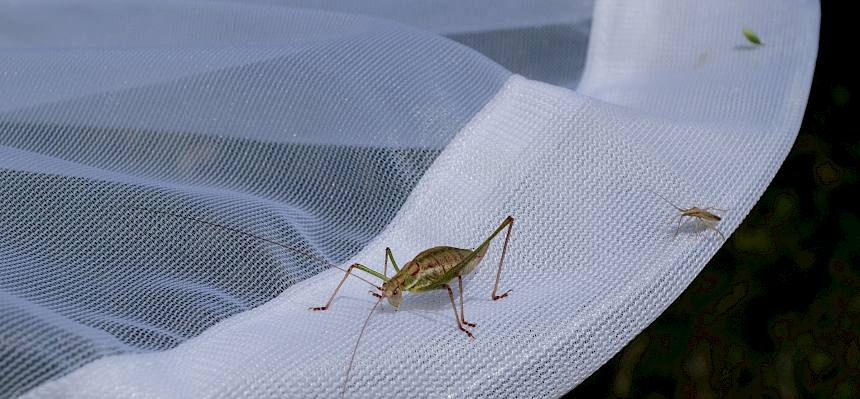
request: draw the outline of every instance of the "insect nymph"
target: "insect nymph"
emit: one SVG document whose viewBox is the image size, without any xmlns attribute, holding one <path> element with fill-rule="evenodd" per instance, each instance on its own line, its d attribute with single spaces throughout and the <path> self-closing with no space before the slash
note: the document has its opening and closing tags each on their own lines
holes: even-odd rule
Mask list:
<svg viewBox="0 0 860 399">
<path fill-rule="evenodd" d="M 454 312 L 454 316 L 460 330 L 473 337 L 472 333 L 463 326 L 475 327 L 474 323 L 467 322 L 464 318 L 462 277 L 472 272 L 485 257 L 491 241 L 507 226 L 507 230 L 497 271 L 495 285 L 491 295 L 493 300 L 498 300 L 507 296 L 512 290 L 497 295 L 501 274 L 514 219 L 509 215 L 484 242 L 473 250 L 444 246 L 433 247 L 420 253 L 413 259 L 404 265 L 402 269 L 397 266 L 390 249 L 386 248 L 383 274 L 357 263 L 350 266 L 326 304 L 324 306 L 311 308 L 315 311 L 323 311 L 328 309 L 345 281 L 352 273 L 354 269 L 362 270 L 382 280 L 382 286 L 377 288 L 379 292 L 370 292 L 380 300 L 387 299 L 396 310 L 401 306 L 403 291 L 418 293 L 434 290 L 447 289 Z M 450 285 L 456 277 L 459 286 L 460 306 L 459 317 L 453 291 Z M 387 268 L 389 260 L 395 270 L 395 276 L 387 277 Z"/>
<path fill-rule="evenodd" d="M 724 241 L 726 236 L 714 225 L 718 222 L 722 220 L 722 217 L 710 211 L 719 211 L 724 212 L 728 210 L 709 207 L 703 208 L 696 207 L 682 208 L 676 205 L 661 195 L 651 190 L 647 190 L 657 195 L 680 212 L 680 214 L 672 219 L 672 222 L 677 219 L 678 223 L 674 236 L 676 238 L 686 217 L 692 218 L 700 223 L 708 229 L 717 233 Z"/>
</svg>

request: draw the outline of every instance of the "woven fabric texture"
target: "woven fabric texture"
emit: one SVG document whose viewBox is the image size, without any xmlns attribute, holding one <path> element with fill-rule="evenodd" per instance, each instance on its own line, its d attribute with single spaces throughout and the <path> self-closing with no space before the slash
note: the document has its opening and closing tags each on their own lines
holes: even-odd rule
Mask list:
<svg viewBox="0 0 860 399">
<path fill-rule="evenodd" d="M 730 235 L 763 192 L 793 143 L 804 110 L 817 51 L 819 8 L 817 1 L 733 1 L 694 5 L 679 1 L 494 3 L 416 2 L 426 19 L 398 2 L 372 1 L 362 10 L 349 3 L 269 2 L 77 2 L 73 7 L 45 1 L 16 4 L 0 25 L 0 317 L 0 396 L 36 398 L 333 397 L 340 395 L 357 334 L 375 301 L 360 280 L 348 282 L 328 312 L 309 312 L 326 301 L 344 274 L 328 264 L 362 263 L 381 270 L 386 246 L 401 265 L 423 249 L 438 245 L 474 248 L 508 215 L 516 217 L 501 286 L 515 291 L 501 302 L 489 299 L 502 240 L 495 240 L 484 263 L 465 281 L 465 318 L 478 324 L 471 340 L 458 330 L 445 291 L 406 296 L 399 312 L 383 304 L 372 317 L 356 355 L 346 397 L 550 397 L 563 395 L 616 353 L 682 292 L 724 241 L 691 222 L 674 239 L 676 211 L 660 195 L 679 205 L 721 208 L 720 231 Z M 746 26 L 756 31 L 766 44 L 752 47 L 739 32 Z M 36 27 L 21 21 L 45 21 L 50 28 Z"/>
</svg>

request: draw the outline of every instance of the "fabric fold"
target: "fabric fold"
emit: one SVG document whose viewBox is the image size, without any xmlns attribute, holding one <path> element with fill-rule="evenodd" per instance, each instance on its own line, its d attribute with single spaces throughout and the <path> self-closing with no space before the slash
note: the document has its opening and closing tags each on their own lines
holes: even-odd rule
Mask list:
<svg viewBox="0 0 860 399">
<path fill-rule="evenodd" d="M 335 215 L 325 220 L 353 220 L 344 224 L 307 224 L 299 237 L 315 231 L 320 242 L 354 239 L 353 251 L 340 251 L 342 266 L 356 261 L 381 270 L 385 247 L 390 247 L 401 265 L 423 249 L 439 245 L 474 248 L 509 214 L 516 218 L 501 286 L 515 291 L 501 302 L 489 299 L 502 242 L 492 243 L 487 259 L 465 283 L 465 314 L 478 325 L 472 341 L 456 328 L 446 292 L 406 295 L 399 313 L 384 305 L 373 315 L 357 354 L 346 397 L 527 397 L 563 395 L 605 362 L 668 307 L 723 244 L 720 237 L 689 222 L 676 236 L 672 221 L 679 213 L 660 196 L 680 205 L 726 209 L 717 227 L 729 236 L 762 194 L 793 143 L 804 111 L 816 55 L 819 18 L 817 1 L 724 2 L 704 5 L 658 0 L 632 4 L 609 0 L 596 2 L 585 69 L 577 91 L 499 71 L 497 64 L 449 40 L 395 29 L 400 39 L 374 41 L 370 47 L 391 45 L 390 51 L 374 50 L 408 69 L 389 74 L 417 79 L 413 90 L 384 82 L 385 73 L 359 73 L 355 76 L 380 76 L 380 82 L 354 82 L 358 94 L 365 87 L 381 107 L 396 113 L 389 122 L 361 125 L 350 119 L 338 121 L 346 126 L 375 126 L 384 131 L 363 131 L 368 144 L 394 142 L 386 156 L 370 156 L 365 166 L 310 167 L 293 182 L 322 181 L 339 169 L 363 206 L 361 212 L 346 214 L 338 210 L 351 204 L 342 197 L 326 202 L 322 197 L 339 193 L 338 186 L 301 197 L 326 203 L 307 215 Z M 347 282 L 330 310 L 312 313 L 307 308 L 323 304 L 342 278 L 342 271 L 330 269 L 301 281 L 293 281 L 271 296 L 187 336 L 183 342 L 160 350 L 97 356 L 29 387 L 24 397 L 329 397 L 339 395 L 358 331 L 374 302 L 361 280 Z M 258 264 L 277 271 L 290 253 L 197 226 L 189 233 L 171 238 L 158 235 L 190 228 L 181 222 L 159 219 L 146 226 L 155 241 L 139 240 L 160 257 L 154 266 L 200 272 L 182 257 L 229 257 L 231 267 L 212 267 L 213 272 L 239 275 Z M 255 228 L 269 237 L 290 230 L 250 204 L 225 199 L 213 191 L 212 198 L 171 197 L 170 208 Z M 403 153 L 396 137 L 383 130 L 404 121 L 419 127 L 419 144 L 439 139 L 435 128 L 466 102 L 472 111 L 456 114 L 438 145 L 409 147 L 417 152 L 436 148 L 423 168 L 409 169 L 419 155 Z M 178 183 L 224 185 L 207 167 L 189 176 L 176 176 L 154 164 L 140 170 Z M 310 95 L 343 101 L 338 88 L 319 83 L 299 87 Z M 391 203 L 384 193 L 391 175 L 413 184 Z M 17 151 L 45 147 L 5 131 L 1 136 Z M 740 32 L 744 26 L 756 30 L 766 45 L 748 49 Z M 327 160 L 348 159 L 360 145 L 333 146 Z M 27 231 L 27 211 L 6 211 L 20 231 Z M 172 258 L 157 249 L 158 242 L 174 251 L 187 241 L 195 245 Z M 348 228 L 369 215 L 374 216 L 371 233 Z M 264 191 L 273 198 L 305 191 L 274 184 L 282 190 Z M 254 181 L 254 171 L 241 176 L 220 175 L 238 182 Z M 389 104 L 404 98 L 373 89 L 385 86 L 413 102 Z M 449 63 L 462 57 L 472 60 L 465 70 Z M 292 215 L 281 208 L 278 220 L 303 221 Z M 254 151 L 239 151 L 234 158 L 214 158 L 236 162 Z M 209 121 L 192 119 L 192 125 L 207 131 Z M 339 117 L 334 111 L 315 118 Z M 366 186 L 369 173 L 376 185 Z M 116 168 L 115 160 L 101 167 Z"/>
</svg>

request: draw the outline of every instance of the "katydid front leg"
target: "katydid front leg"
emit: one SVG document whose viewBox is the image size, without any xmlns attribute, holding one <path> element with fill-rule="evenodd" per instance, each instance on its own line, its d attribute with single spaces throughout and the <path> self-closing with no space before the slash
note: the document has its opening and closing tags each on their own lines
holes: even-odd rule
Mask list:
<svg viewBox="0 0 860 399">
<path fill-rule="evenodd" d="M 384 281 L 388 281 L 387 277 L 363 265 L 357 263 L 352 265 L 347 269 L 346 273 L 342 279 L 325 305 L 320 307 L 313 307 L 309 309 L 316 311 L 324 311 L 328 309 L 339 291 L 348 277 L 352 275 L 353 269 L 357 268 L 370 274 Z M 377 289 L 382 290 L 382 288 L 377 286 Z"/>
<path fill-rule="evenodd" d="M 392 265 L 395 270 L 395 274 L 399 272 L 400 270 L 396 262 L 393 257 L 392 250 L 388 247 L 386 247 L 385 251 L 384 266 L 384 270 L 383 274 L 387 277 L 387 269 L 389 258 L 392 264 Z"/>
</svg>

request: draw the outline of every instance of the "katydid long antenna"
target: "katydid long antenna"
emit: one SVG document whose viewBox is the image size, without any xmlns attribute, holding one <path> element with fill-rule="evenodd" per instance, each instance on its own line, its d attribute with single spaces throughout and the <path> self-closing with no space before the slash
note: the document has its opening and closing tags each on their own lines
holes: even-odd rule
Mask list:
<svg viewBox="0 0 860 399">
<path fill-rule="evenodd" d="M 173 217 L 186 220 L 193 222 L 218 228 L 261 241 L 283 248 L 295 254 L 300 255 L 314 261 L 320 262 L 326 265 L 340 270 L 346 273 L 346 270 L 319 256 L 310 253 L 302 249 L 292 246 L 270 239 L 252 234 L 234 227 L 221 224 L 204 219 L 163 210 L 138 206 L 128 206 L 129 208 L 145 212 Z M 374 284 L 368 280 L 354 274 L 352 275 L 375 288 L 382 289 L 378 285 Z"/>
<path fill-rule="evenodd" d="M 355 357 L 357 353 L 357 349 L 359 348 L 360 342 L 372 316 L 378 306 L 382 301 L 385 298 L 379 295 L 374 295 L 378 297 L 378 298 L 368 315 L 363 324 L 355 344 L 349 363 L 344 383 L 341 394 L 341 398 L 345 398 L 346 392 L 347 390 L 352 368 L 353 368 Z"/>
</svg>

